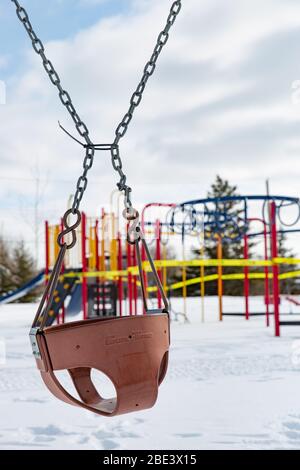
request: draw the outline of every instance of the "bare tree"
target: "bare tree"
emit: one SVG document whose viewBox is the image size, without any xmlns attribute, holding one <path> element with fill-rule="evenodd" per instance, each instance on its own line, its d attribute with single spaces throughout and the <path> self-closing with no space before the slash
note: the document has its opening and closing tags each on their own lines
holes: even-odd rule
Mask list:
<svg viewBox="0 0 300 470">
<path fill-rule="evenodd" d="M 25 223 L 29 226 L 33 233 L 34 237 L 34 244 L 35 264 L 37 268 L 39 257 L 39 250 L 40 238 L 42 230 L 42 225 L 44 218 L 42 212 L 42 207 L 46 190 L 48 183 L 48 176 L 45 178 L 41 178 L 41 173 L 38 159 L 36 159 L 35 164 L 31 169 L 32 180 L 33 184 L 33 196 L 32 203 L 28 206 L 28 201 L 20 200 L 19 203 L 20 209 L 20 213 Z"/>
</svg>

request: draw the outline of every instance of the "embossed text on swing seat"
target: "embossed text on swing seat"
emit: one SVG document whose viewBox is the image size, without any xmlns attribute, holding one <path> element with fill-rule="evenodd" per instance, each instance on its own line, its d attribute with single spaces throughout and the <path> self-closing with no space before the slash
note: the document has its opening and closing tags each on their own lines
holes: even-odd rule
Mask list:
<svg viewBox="0 0 300 470">
<path fill-rule="evenodd" d="M 153 332 L 141 331 L 139 332 L 134 332 L 130 335 L 126 336 L 110 336 L 106 338 L 105 343 L 105 344 L 109 346 L 110 345 L 124 343 L 141 340 L 147 339 L 151 339 L 153 336 Z"/>
</svg>

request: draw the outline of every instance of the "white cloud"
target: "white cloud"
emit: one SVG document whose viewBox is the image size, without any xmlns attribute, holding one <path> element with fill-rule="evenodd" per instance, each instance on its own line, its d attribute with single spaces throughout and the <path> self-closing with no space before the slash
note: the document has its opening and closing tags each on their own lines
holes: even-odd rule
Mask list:
<svg viewBox="0 0 300 470">
<path fill-rule="evenodd" d="M 263 192 L 265 177 L 272 176 L 273 191 L 297 195 L 300 170 L 298 159 L 300 148 L 300 107 L 292 104 L 292 83 L 300 78 L 299 47 L 300 41 L 300 2 L 284 0 L 192 0 L 185 2 L 168 44 L 160 59 L 158 68 L 151 80 L 121 148 L 125 169 L 129 180 L 136 189 L 135 196 L 138 202 L 167 199 L 176 201 L 203 196 L 217 172 L 237 182 L 241 192 Z M 140 77 L 144 64 L 150 55 L 157 35 L 163 25 L 171 2 L 166 0 L 135 1 L 130 15 L 107 18 L 67 40 L 47 43 L 47 53 L 59 71 L 64 86 L 70 93 L 81 116 L 91 129 L 92 138 L 99 143 L 112 141 L 115 127 L 127 108 L 130 96 Z M 38 157 L 42 169 L 54 181 L 47 186 L 48 201 L 44 204 L 45 214 L 59 216 L 81 170 L 82 150 L 58 130 L 57 119 L 61 121 L 73 132 L 72 123 L 68 118 L 47 78 L 37 57 L 31 51 L 26 54 L 26 73 L 10 79 L 8 104 L 0 109 L 1 175 L 31 176 L 29 168 Z M 84 204 L 90 214 L 109 201 L 109 193 L 115 186 L 116 176 L 111 168 L 109 154 L 97 153 L 91 176 L 91 183 Z M 33 194 L 32 183 L 1 182 L 0 197 L 5 200 Z M 8 227 L 12 224 L 13 212 L 6 214 Z"/>
</svg>

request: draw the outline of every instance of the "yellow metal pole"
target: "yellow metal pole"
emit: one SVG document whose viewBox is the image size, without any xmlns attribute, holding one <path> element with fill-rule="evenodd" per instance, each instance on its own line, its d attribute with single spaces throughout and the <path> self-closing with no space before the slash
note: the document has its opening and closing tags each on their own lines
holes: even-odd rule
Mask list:
<svg viewBox="0 0 300 470">
<path fill-rule="evenodd" d="M 104 209 L 102 210 L 101 223 L 101 247 L 100 266 L 100 271 L 104 272 L 105 270 L 106 272 L 105 259 L 105 219 L 106 215 Z"/>
<path fill-rule="evenodd" d="M 223 319 L 223 282 L 222 280 L 223 268 L 220 264 L 218 267 L 218 291 L 219 311 L 219 320 L 222 321 Z M 218 260 L 222 260 L 222 239 L 220 235 L 218 235 L 217 246 L 217 256 Z"/>
<path fill-rule="evenodd" d="M 96 231 L 96 227 L 94 227 L 91 225 L 89 229 L 89 255 L 90 253 L 89 260 L 89 266 L 90 270 L 96 270 L 96 263 L 97 265 L 96 256 L 96 251 L 97 253 L 96 246 L 97 240 Z"/>
<path fill-rule="evenodd" d="M 89 248 L 88 263 L 88 270 L 92 270 L 93 260 L 93 237 L 92 228 L 90 224 L 89 229 L 88 244 Z"/>
<path fill-rule="evenodd" d="M 202 280 L 200 288 L 201 296 L 201 320 L 203 324 L 205 321 L 205 268 L 203 264 L 200 269 L 200 276 Z M 200 238 L 200 255 L 202 260 L 204 260 L 205 256 L 205 231 L 204 214 L 202 217 L 201 229 Z"/>
<path fill-rule="evenodd" d="M 117 270 L 117 247 L 116 226 L 116 221 L 114 212 L 112 212 L 110 216 L 111 222 L 111 232 L 110 253 L 110 266 L 112 271 Z"/>
<path fill-rule="evenodd" d="M 163 277 L 163 286 L 165 293 L 167 289 L 167 267 L 163 267 L 162 273 Z M 166 246 L 165 244 L 163 245 L 162 254 L 163 260 L 166 260 L 167 252 Z"/>
</svg>

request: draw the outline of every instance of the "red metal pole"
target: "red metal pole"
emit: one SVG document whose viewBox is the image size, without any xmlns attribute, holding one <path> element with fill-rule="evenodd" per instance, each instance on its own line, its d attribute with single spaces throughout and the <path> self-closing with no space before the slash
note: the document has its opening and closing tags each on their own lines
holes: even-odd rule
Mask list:
<svg viewBox="0 0 300 470">
<path fill-rule="evenodd" d="M 222 277 L 223 273 L 223 269 L 222 265 L 219 265 L 217 270 L 218 272 L 218 292 L 219 312 L 219 321 L 223 321 L 223 282 Z M 222 260 L 223 256 L 222 243 L 222 239 L 220 235 L 218 235 L 217 244 L 217 256 L 218 260 Z"/>
<path fill-rule="evenodd" d="M 145 205 L 142 211 L 141 216 L 141 227 L 143 232 L 145 232 L 145 214 L 148 209 L 152 207 L 160 207 L 171 208 L 176 206 L 176 204 L 172 203 L 150 203 Z M 146 297 L 147 295 L 147 290 L 148 282 L 147 275 L 145 271 L 143 271 L 143 275 L 146 292 Z M 146 261 L 146 253 L 143 245 L 142 248 L 141 252 L 142 262 Z"/>
<path fill-rule="evenodd" d="M 270 303 L 269 290 L 269 280 L 268 275 L 269 277 L 269 271 L 268 266 L 265 266 L 265 294 L 266 314 L 266 326 L 269 327 L 270 325 L 270 316 L 269 307 Z M 264 226 L 264 255 L 265 261 L 268 261 L 268 253 L 267 232 L 267 227 L 265 222 L 263 220 Z"/>
<path fill-rule="evenodd" d="M 106 228 L 105 223 L 106 215 L 105 210 L 106 209 L 102 208 L 101 219 L 101 225 L 102 223 L 101 230 L 102 231 L 101 238 L 101 259 L 100 270 L 104 272 L 105 270 L 106 272 L 106 261 L 105 244 Z M 106 277 L 102 277 L 100 280 L 102 289 L 101 290 L 102 297 L 101 300 L 99 295 L 99 303 L 102 302 L 102 314 L 107 313 L 105 312 L 106 300 L 105 288 L 106 284 Z"/>
<path fill-rule="evenodd" d="M 99 243 L 99 221 L 97 218 L 95 225 L 95 245 L 96 243 L 95 250 L 95 256 L 96 258 L 95 263 L 96 271 L 100 272 L 100 262 Z M 98 275 L 96 279 L 97 293 L 97 314 L 99 317 L 100 309 L 100 298 L 99 300 L 100 294 L 100 279 Z"/>
<path fill-rule="evenodd" d="M 156 255 L 155 257 L 157 261 L 160 261 L 161 259 L 161 232 L 160 221 L 158 218 L 156 221 L 156 227 L 155 231 L 156 235 Z M 162 298 L 159 289 L 157 289 L 157 294 L 158 308 L 161 309 L 162 305 Z M 160 280 L 162 280 L 161 272 L 161 268 L 157 270 Z"/>
<path fill-rule="evenodd" d="M 48 283 L 48 279 L 50 271 L 50 244 L 49 229 L 49 225 L 48 221 L 45 221 L 45 285 L 46 287 Z"/>
<path fill-rule="evenodd" d="M 137 276 L 133 276 L 133 299 L 134 311 L 134 315 L 137 315 L 137 300 L 138 296 L 137 281 Z M 132 249 L 132 265 L 136 267 L 137 263 L 136 251 L 133 246 Z"/>
<path fill-rule="evenodd" d="M 133 314 L 133 301 L 132 282 L 132 273 L 130 272 L 128 272 L 128 278 L 127 283 L 128 287 L 128 291 L 129 311 L 129 315 L 132 316 Z M 128 242 L 127 245 L 126 249 L 127 257 L 127 265 L 128 269 L 132 265 L 131 262 L 132 258 L 131 253 L 131 246 Z"/>
<path fill-rule="evenodd" d="M 246 320 L 249 320 L 249 271 L 249 267 L 245 265 L 244 270 L 244 287 L 245 307 L 245 316 Z M 244 258 L 247 262 L 248 260 L 248 238 L 247 234 L 244 234 Z"/>
<path fill-rule="evenodd" d="M 100 269 L 100 262 L 99 245 L 99 232 L 98 234 L 99 228 L 99 221 L 97 218 L 95 225 L 95 245 L 96 243 L 95 250 L 95 255 L 96 259 L 95 262 L 96 266 L 96 270 L 99 271 Z"/>
<path fill-rule="evenodd" d="M 105 226 L 104 228 L 105 220 L 105 212 L 104 208 L 102 208 L 101 219 L 101 258 L 100 269 L 101 271 L 105 271 L 106 266 L 105 259 Z"/>
<path fill-rule="evenodd" d="M 148 285 L 148 280 L 146 271 L 143 268 L 142 274 L 145 287 L 145 294 L 147 298 L 147 293 L 148 293 L 147 289 Z M 144 246 L 142 245 L 141 255 L 142 261 L 143 262 L 147 261 L 146 260 L 146 252 Z"/>
<path fill-rule="evenodd" d="M 151 204 L 147 204 L 143 209 L 141 215 L 141 228 L 143 233 L 145 233 L 145 212 L 148 207 L 151 207 Z M 148 283 L 148 280 L 146 271 L 143 268 L 142 274 L 145 287 L 145 293 L 147 299 L 148 290 L 147 292 Z M 146 256 L 146 252 L 143 243 L 141 253 L 142 262 L 145 262 L 147 258 Z M 143 313 L 145 314 L 146 313 L 143 309 Z"/>
<path fill-rule="evenodd" d="M 64 301 L 61 310 L 58 315 L 58 324 L 64 324 L 65 322 L 65 308 Z M 62 264 L 61 274 L 63 274 L 65 270 L 65 263 Z M 64 226 L 63 219 L 61 219 L 61 231 L 65 230 L 64 229 Z"/>
<path fill-rule="evenodd" d="M 119 275 L 118 280 L 118 291 L 119 311 L 119 315 L 122 316 L 122 311 L 123 291 L 123 280 L 121 275 Z M 119 231 L 118 236 L 118 270 L 122 272 L 123 266 L 122 244 L 121 235 Z"/>
<path fill-rule="evenodd" d="M 85 321 L 88 317 L 88 298 L 87 279 L 84 274 L 87 272 L 87 264 L 86 243 L 86 217 L 85 213 L 82 213 L 82 221 L 81 225 L 82 229 L 82 272 L 83 276 L 82 281 L 82 300 L 83 314 L 83 318 Z"/>
<path fill-rule="evenodd" d="M 280 321 L 279 302 L 280 298 L 279 283 L 279 268 L 277 264 L 273 262 L 273 294 L 274 312 L 275 334 L 276 338 L 280 336 Z M 276 206 L 275 202 L 271 202 L 271 240 L 272 260 L 274 260 L 278 255 L 277 239 L 276 218 Z"/>
<path fill-rule="evenodd" d="M 269 309 L 270 305 L 269 282 L 269 271 L 268 266 L 264 266 L 265 278 L 265 294 L 266 316 L 266 326 L 268 327 L 270 324 L 270 313 Z M 249 222 L 257 221 L 263 224 L 264 244 L 264 260 L 267 261 L 269 260 L 268 251 L 268 243 L 267 230 L 267 226 L 266 221 L 260 218 L 249 218 L 248 221 Z"/>
</svg>

